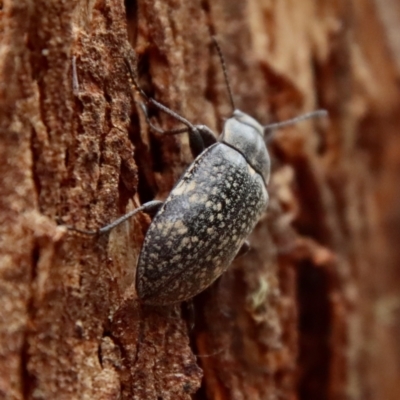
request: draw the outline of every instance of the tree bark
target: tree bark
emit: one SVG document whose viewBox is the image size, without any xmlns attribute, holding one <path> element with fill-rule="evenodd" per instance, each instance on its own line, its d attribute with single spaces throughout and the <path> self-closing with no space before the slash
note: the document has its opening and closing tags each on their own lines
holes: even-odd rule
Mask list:
<svg viewBox="0 0 400 400">
<path fill-rule="evenodd" d="M 89 1 L 1 0 L 0 5 L 0 299 L 0 399 L 26 399 L 400 399 L 400 349 L 400 281 L 399 266 L 400 213 L 399 60 L 400 8 L 396 0 L 280 1 L 215 1 L 107 0 Z M 191 313 L 182 306 L 152 307 L 140 305 L 134 289 L 135 265 L 151 217 L 141 214 L 102 237 L 87 237 L 67 230 L 64 224 L 87 230 L 99 228 L 150 199 L 164 199 L 192 159 L 186 135 L 164 136 L 151 131 L 137 102 L 142 99 L 129 78 L 126 61 L 131 62 L 143 91 L 195 124 L 205 124 L 218 133 L 231 111 L 220 62 L 210 37 L 216 34 L 224 53 L 236 106 L 264 124 L 289 118 L 317 108 L 327 108 L 330 118 L 304 122 L 276 132 L 269 146 L 273 162 L 269 206 L 250 238 L 251 251 L 236 261 L 216 283 L 194 299 L 194 329 Z M 151 108 L 151 120 L 164 129 L 177 128 L 177 121 Z"/>
</svg>

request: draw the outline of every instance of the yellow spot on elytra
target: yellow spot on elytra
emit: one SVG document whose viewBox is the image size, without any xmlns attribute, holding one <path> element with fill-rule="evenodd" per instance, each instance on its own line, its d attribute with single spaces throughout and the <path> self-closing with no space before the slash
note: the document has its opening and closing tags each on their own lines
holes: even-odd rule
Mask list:
<svg viewBox="0 0 400 400">
<path fill-rule="evenodd" d="M 198 194 L 194 194 L 189 197 L 189 202 L 191 203 L 195 203 L 199 202 L 199 198 Z"/>
<path fill-rule="evenodd" d="M 172 194 L 177 196 L 181 195 L 185 193 L 185 187 L 184 182 L 181 182 L 172 192 Z"/>
<path fill-rule="evenodd" d="M 188 229 L 181 220 L 178 220 L 177 222 L 176 220 L 173 226 L 173 227 L 175 231 L 176 232 L 181 235 L 185 234 L 188 230 Z"/>
<path fill-rule="evenodd" d="M 190 180 L 192 181 L 187 185 L 186 189 L 186 193 L 187 192 L 194 190 L 196 187 L 196 182 L 194 180 Z"/>
<path fill-rule="evenodd" d="M 177 254 L 179 255 L 176 255 L 170 260 L 175 263 L 176 262 L 180 260 L 181 259 L 181 255 Z"/>
<path fill-rule="evenodd" d="M 188 230 L 188 228 L 186 227 L 182 227 L 184 228 L 181 228 L 177 230 L 178 234 L 182 235 L 186 233 Z"/>
</svg>

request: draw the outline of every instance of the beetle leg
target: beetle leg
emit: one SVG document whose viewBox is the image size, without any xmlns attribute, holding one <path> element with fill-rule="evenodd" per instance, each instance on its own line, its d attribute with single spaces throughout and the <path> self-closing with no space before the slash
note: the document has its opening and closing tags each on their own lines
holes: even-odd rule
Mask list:
<svg viewBox="0 0 400 400">
<path fill-rule="evenodd" d="M 163 204 L 163 202 L 158 200 L 155 200 L 148 202 L 124 215 L 107 225 L 100 228 L 96 230 L 83 230 L 73 227 L 69 226 L 65 227 L 69 230 L 83 234 L 94 236 L 110 232 L 114 228 L 133 216 L 139 212 L 146 212 L 157 211 Z"/>
<path fill-rule="evenodd" d="M 188 132 L 190 149 L 193 156 L 195 159 L 206 147 L 202 137 L 196 127 L 194 129 L 190 129 Z"/>
<path fill-rule="evenodd" d="M 146 106 L 141 102 L 137 102 L 141 108 L 145 116 L 147 124 L 149 125 L 151 129 L 158 133 L 166 135 L 173 135 L 183 133 L 187 133 L 190 128 L 187 127 L 177 128 L 169 130 L 164 130 L 161 128 L 154 125 L 149 118 Z"/>
<path fill-rule="evenodd" d="M 76 56 L 73 56 L 72 59 L 72 81 L 73 93 L 74 95 L 78 95 L 80 90 L 79 87 L 79 83 L 77 71 L 76 62 Z"/>
<path fill-rule="evenodd" d="M 217 139 L 211 129 L 204 125 L 194 125 L 189 121 L 163 104 L 147 96 L 147 95 L 139 86 L 132 68 L 132 66 L 128 59 L 124 59 L 130 73 L 133 84 L 147 103 L 151 104 L 161 111 L 169 115 L 187 127 L 185 128 L 179 128 L 165 131 L 160 128 L 153 125 L 149 119 L 146 106 L 142 103 L 138 102 L 144 113 L 148 124 L 155 131 L 162 134 L 166 134 L 170 135 L 188 132 L 189 136 L 189 142 L 192 154 L 195 157 L 212 144 L 216 143 Z"/>
<path fill-rule="evenodd" d="M 190 332 L 192 331 L 195 325 L 195 311 L 193 301 L 191 298 L 190 300 L 183 302 L 182 307 L 182 312 L 183 316 L 186 321 L 188 330 Z"/>
<path fill-rule="evenodd" d="M 213 131 L 207 126 L 205 125 L 196 125 L 196 130 L 198 131 L 202 138 L 206 148 L 216 143 L 217 142 L 217 138 Z"/>
<path fill-rule="evenodd" d="M 235 258 L 236 259 L 248 253 L 251 247 L 249 242 L 246 240 L 241 247 Z"/>
<path fill-rule="evenodd" d="M 216 143 L 217 139 L 215 135 L 210 128 L 205 125 L 195 125 L 194 128 L 189 130 L 189 142 L 192 154 L 195 159 L 202 151 L 203 151 L 210 146 Z"/>
<path fill-rule="evenodd" d="M 164 130 L 156 126 L 151 122 L 147 112 L 146 106 L 142 103 L 138 102 L 145 116 L 147 122 L 151 129 L 158 133 L 166 135 L 172 135 L 184 133 L 188 132 L 189 138 L 189 143 L 193 157 L 196 158 L 204 149 L 212 144 L 216 143 L 217 140 L 213 132 L 207 126 L 203 125 L 193 125 L 185 127 L 168 130 Z"/>
</svg>

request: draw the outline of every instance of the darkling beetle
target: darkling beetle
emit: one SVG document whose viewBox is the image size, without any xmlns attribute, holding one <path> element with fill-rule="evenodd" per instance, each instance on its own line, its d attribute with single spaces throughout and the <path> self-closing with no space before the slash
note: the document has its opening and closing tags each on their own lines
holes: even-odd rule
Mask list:
<svg viewBox="0 0 400 400">
<path fill-rule="evenodd" d="M 141 211 L 148 212 L 157 210 L 148 230 L 139 257 L 136 273 L 136 288 L 138 297 L 142 303 L 157 305 L 166 305 L 180 302 L 190 299 L 211 285 L 229 266 L 235 257 L 248 247 L 246 240 L 263 213 L 268 203 L 268 195 L 267 188 L 270 177 L 270 158 L 265 142 L 264 135 L 277 128 L 296 123 L 305 119 L 327 115 L 326 110 L 318 110 L 284 122 L 263 126 L 250 116 L 235 108 L 224 59 L 217 41 L 213 38 L 219 55 L 233 111 L 232 115 L 225 122 L 222 133 L 218 138 L 206 125 L 194 125 L 162 104 L 148 97 L 139 87 L 135 80 L 131 65 L 127 62 L 135 86 L 147 103 L 152 105 L 181 122 L 186 127 L 165 131 L 152 125 L 147 115 L 146 107 L 141 105 L 151 129 L 163 134 L 188 133 L 191 150 L 195 159 L 177 183 L 164 202 L 155 200 L 146 203 L 110 224 L 95 231 L 87 231 L 71 228 L 75 231 L 91 235 L 104 234 Z"/>
</svg>

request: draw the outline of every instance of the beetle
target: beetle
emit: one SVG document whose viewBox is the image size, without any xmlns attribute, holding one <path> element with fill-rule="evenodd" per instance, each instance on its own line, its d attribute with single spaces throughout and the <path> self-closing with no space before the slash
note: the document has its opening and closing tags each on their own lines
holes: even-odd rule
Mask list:
<svg viewBox="0 0 400 400">
<path fill-rule="evenodd" d="M 239 252 L 244 252 L 247 246 L 246 240 L 268 205 L 268 193 L 267 189 L 270 178 L 270 158 L 264 138 L 265 133 L 277 128 L 308 118 L 327 114 L 324 110 L 319 110 L 285 122 L 263 126 L 249 115 L 235 108 L 223 56 L 218 43 L 213 39 L 219 55 L 233 111 L 232 115 L 226 120 L 221 135 L 217 138 L 210 128 L 204 125 L 193 125 L 187 120 L 157 101 L 148 97 L 140 88 L 136 82 L 129 61 L 127 64 L 136 87 L 146 101 L 185 125 L 185 127 L 169 131 L 164 131 L 153 125 L 148 118 L 146 107 L 141 105 L 151 128 L 161 133 L 176 134 L 187 132 L 189 136 L 189 144 L 195 159 L 178 181 L 164 202 L 155 200 L 146 203 L 108 225 L 96 231 L 75 230 L 89 234 L 101 234 L 107 232 L 140 211 L 148 212 L 157 210 L 145 236 L 138 260 L 136 274 L 136 291 L 141 302 L 153 305 L 165 305 L 177 303 L 190 299 L 211 285 L 229 266 Z"/>
</svg>

